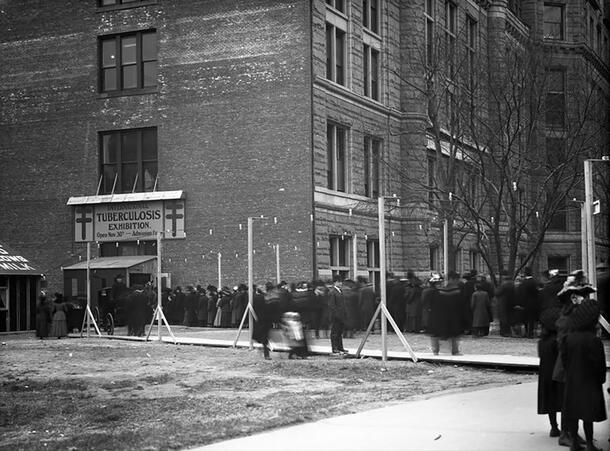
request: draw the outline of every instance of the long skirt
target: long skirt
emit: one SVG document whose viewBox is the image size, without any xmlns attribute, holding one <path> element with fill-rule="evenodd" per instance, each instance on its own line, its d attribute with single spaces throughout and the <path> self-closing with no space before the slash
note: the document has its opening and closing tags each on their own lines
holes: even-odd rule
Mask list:
<svg viewBox="0 0 610 451">
<path fill-rule="evenodd" d="M 50 334 L 51 337 L 58 337 L 58 338 L 62 337 L 67 336 L 67 325 L 66 316 L 63 311 L 58 311 L 54 313 L 53 318 Z"/>
<path fill-rule="evenodd" d="M 220 327 L 221 325 L 222 314 L 222 310 L 219 308 L 217 308 L 216 313 L 213 324 L 216 327 Z"/>
</svg>

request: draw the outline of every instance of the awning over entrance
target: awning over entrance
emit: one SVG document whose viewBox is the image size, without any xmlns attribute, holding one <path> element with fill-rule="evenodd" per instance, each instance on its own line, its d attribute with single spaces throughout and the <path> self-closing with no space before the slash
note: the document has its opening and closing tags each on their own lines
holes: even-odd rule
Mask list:
<svg viewBox="0 0 610 451">
<path fill-rule="evenodd" d="M 110 257 L 102 257 L 90 260 L 89 267 L 91 270 L 102 269 L 128 269 L 146 262 L 157 259 L 155 258 L 157 257 L 148 255 L 149 256 L 132 256 Z M 87 261 L 82 261 L 80 262 L 63 268 L 63 270 L 87 270 Z"/>
<path fill-rule="evenodd" d="M 40 270 L 36 269 L 30 261 L 19 253 L 12 250 L 4 244 L 0 242 L 0 275 L 35 275 L 40 276 L 42 275 Z"/>
</svg>

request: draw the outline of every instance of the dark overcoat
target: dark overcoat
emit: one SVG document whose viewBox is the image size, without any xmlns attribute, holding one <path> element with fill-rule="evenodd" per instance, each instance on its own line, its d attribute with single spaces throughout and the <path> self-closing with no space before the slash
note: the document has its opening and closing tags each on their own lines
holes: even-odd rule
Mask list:
<svg viewBox="0 0 610 451">
<path fill-rule="evenodd" d="M 606 376 L 605 354 L 602 342 L 592 331 L 578 331 L 568 333 L 561 351 L 565 372 L 565 381 L 564 402 L 562 414 L 569 418 L 592 422 L 601 422 L 607 419 L 603 389 Z"/>
<path fill-rule="evenodd" d="M 558 346 L 557 333 L 555 324 L 561 313 L 559 303 L 555 306 L 547 308 L 541 312 L 542 333 L 538 343 L 539 367 L 538 379 L 537 402 L 537 410 L 538 414 L 546 414 L 556 412 L 560 412 L 563 404 L 563 395 L 564 387 L 563 383 L 553 380 L 553 374 L 558 356 Z"/>
<path fill-rule="evenodd" d="M 347 306 L 344 295 L 340 290 L 335 287 L 329 289 L 328 302 L 329 315 L 331 322 L 336 320 L 341 322 L 345 324 L 348 315 L 347 310 Z"/>
<path fill-rule="evenodd" d="M 465 329 L 466 323 L 463 294 L 460 286 L 454 282 L 449 282 L 447 286 L 439 288 L 432 300 L 428 331 L 433 336 L 444 339 L 461 335 Z"/>
<path fill-rule="evenodd" d="M 487 328 L 492 320 L 491 307 L 491 301 L 487 292 L 482 290 L 476 290 L 471 296 L 470 303 L 472 314 L 472 327 L 480 327 Z"/>
</svg>

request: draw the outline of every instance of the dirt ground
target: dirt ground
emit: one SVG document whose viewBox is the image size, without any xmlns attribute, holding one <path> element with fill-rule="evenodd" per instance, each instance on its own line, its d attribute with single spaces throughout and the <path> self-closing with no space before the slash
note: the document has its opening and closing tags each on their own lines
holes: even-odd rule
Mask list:
<svg viewBox="0 0 610 451">
<path fill-rule="evenodd" d="M 535 374 L 401 361 L 388 361 L 384 370 L 379 360 L 312 356 L 305 360 L 288 360 L 286 354 L 274 353 L 271 361 L 264 360 L 258 350 L 177 345 L 154 342 L 139 342 L 78 338 L 38 340 L 31 336 L 0 336 L 0 450 L 126 450 L 130 449 L 159 450 L 183 449 L 274 428 L 378 407 L 418 397 L 429 396 L 445 391 L 536 380 Z"/>
</svg>

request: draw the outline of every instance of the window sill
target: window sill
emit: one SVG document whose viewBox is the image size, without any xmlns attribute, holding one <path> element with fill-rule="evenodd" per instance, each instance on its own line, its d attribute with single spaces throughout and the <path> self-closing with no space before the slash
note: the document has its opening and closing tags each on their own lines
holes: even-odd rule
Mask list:
<svg viewBox="0 0 610 451">
<path fill-rule="evenodd" d="M 104 92 L 98 93 L 98 99 L 103 99 L 117 97 L 132 96 L 154 94 L 158 94 L 158 87 L 152 87 L 148 88 L 135 89 L 120 91 Z"/>
<path fill-rule="evenodd" d="M 156 5 L 158 2 L 158 0 L 145 0 L 143 1 L 130 3 L 114 5 L 102 6 L 98 6 L 97 11 L 99 13 L 118 10 L 123 10 L 130 9 L 147 6 Z"/>
</svg>

